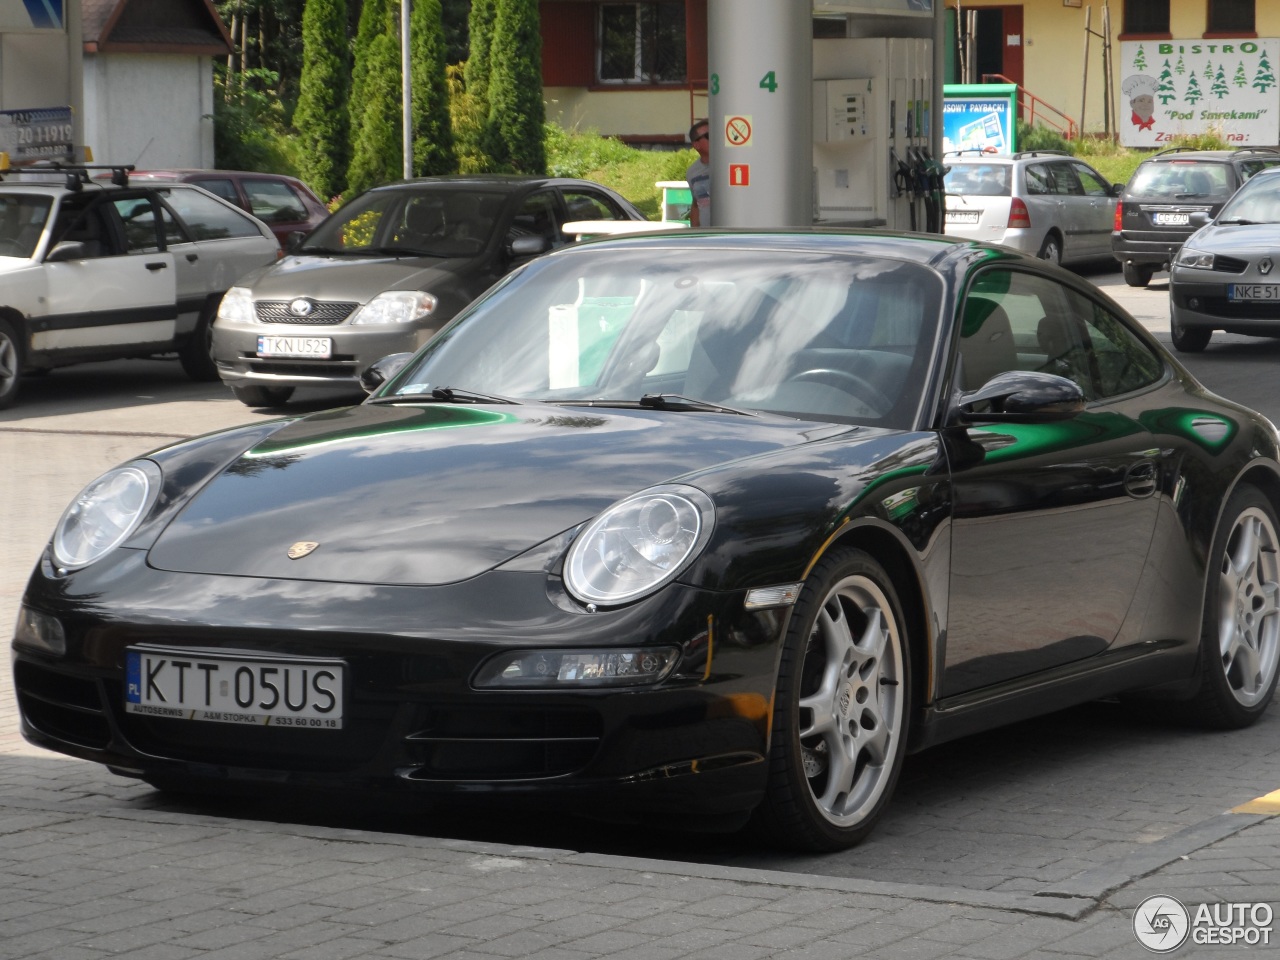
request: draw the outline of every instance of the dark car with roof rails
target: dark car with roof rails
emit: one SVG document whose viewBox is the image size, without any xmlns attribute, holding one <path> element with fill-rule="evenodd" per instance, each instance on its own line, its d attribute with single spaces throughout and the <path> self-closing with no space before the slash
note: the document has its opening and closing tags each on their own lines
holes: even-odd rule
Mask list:
<svg viewBox="0 0 1280 960">
<path fill-rule="evenodd" d="M 1280 166 L 1280 149 L 1269 147 L 1251 147 L 1232 150 L 1196 150 L 1176 146 L 1153 155 L 1137 166 L 1116 207 L 1112 241 L 1113 255 L 1121 262 L 1124 277 L 1129 286 L 1146 287 L 1156 272 L 1168 269 L 1179 248 L 1198 228 L 1214 218 L 1237 189 L 1253 175 L 1269 167 Z"/>
<path fill-rule="evenodd" d="M 224 296 L 214 327 L 213 354 L 221 377 L 245 405 L 264 406 L 284 404 L 299 386 L 358 387 L 359 372 L 385 355 L 417 349 L 468 303 L 517 266 L 574 239 L 561 228 L 569 221 L 642 221 L 646 218 L 625 198 L 598 183 L 570 178 L 479 175 L 414 179 L 378 187 L 361 194 L 333 214 L 277 263 L 246 276 Z"/>
</svg>

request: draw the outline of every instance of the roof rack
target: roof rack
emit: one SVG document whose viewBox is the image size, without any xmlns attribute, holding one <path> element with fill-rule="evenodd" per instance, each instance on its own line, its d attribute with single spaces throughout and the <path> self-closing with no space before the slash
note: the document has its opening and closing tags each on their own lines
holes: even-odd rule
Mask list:
<svg viewBox="0 0 1280 960">
<path fill-rule="evenodd" d="M 1232 155 L 1255 153 L 1262 153 L 1276 155 L 1280 155 L 1280 148 L 1273 146 L 1254 146 L 1250 147 L 1237 148 L 1232 151 Z"/>
<path fill-rule="evenodd" d="M 983 147 L 970 147 L 945 152 L 943 156 L 961 156 L 965 154 L 972 153 L 984 156 L 994 156 L 998 154 L 994 149 L 990 149 Z"/>
<path fill-rule="evenodd" d="M 1053 149 L 1035 149 L 1037 150 L 1020 151 L 1012 155 L 1016 159 L 1040 156 L 1072 156 L 1068 151 Z"/>
<path fill-rule="evenodd" d="M 7 173 L 15 172 L 28 173 L 66 173 L 66 189 L 75 192 L 80 191 L 84 184 L 92 182 L 89 174 L 90 170 L 103 170 L 111 172 L 111 184 L 118 186 L 128 186 L 130 173 L 135 169 L 135 165 L 91 164 L 66 163 L 61 161 L 38 161 L 15 167 L 11 165 L 7 153 L 0 153 L 0 179 Z"/>
<path fill-rule="evenodd" d="M 1164 156 L 1162 155 L 1184 152 L 1204 152 L 1203 148 L 1184 146 L 1174 146 L 1158 151 L 1152 156 Z"/>
</svg>

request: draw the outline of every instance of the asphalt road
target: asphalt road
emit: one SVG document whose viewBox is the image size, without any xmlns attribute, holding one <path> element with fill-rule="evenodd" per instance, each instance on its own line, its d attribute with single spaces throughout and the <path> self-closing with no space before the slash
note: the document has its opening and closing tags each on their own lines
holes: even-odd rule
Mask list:
<svg viewBox="0 0 1280 960">
<path fill-rule="evenodd" d="M 1280 788 L 1280 709 L 1274 706 L 1254 729 L 1223 735 L 1149 722 L 1112 703 L 1098 703 L 924 752 L 909 759 L 893 807 L 878 833 L 854 852 L 818 858 L 772 853 L 738 837 L 686 836 L 673 829 L 638 830 L 553 817 L 495 816 L 489 811 L 434 809 L 428 817 L 418 805 L 213 800 L 177 802 L 88 765 L 55 764 L 59 779 L 82 778 L 123 808 L 242 818 L 644 856 L 873 880 L 936 884 L 1001 892 L 1042 891 L 1189 832 L 1235 806 Z M 191 384 L 171 361 L 137 361 L 68 368 L 25 383 L 20 406 L 0 413 L 0 623 L 12 624 L 26 575 L 62 509 L 80 487 L 109 466 L 164 443 L 274 413 L 247 409 L 219 385 Z M 1220 335 L 1203 355 L 1182 359 L 1210 388 L 1280 419 L 1280 392 L 1273 387 L 1280 343 Z M 1162 275 L 1146 290 L 1127 289 L 1118 273 L 1082 271 L 1161 338 L 1168 342 L 1167 286 Z M 18 742 L 9 676 L 0 676 L 0 751 L 52 757 Z M 292 407 L 320 409 L 344 398 L 317 392 Z"/>
</svg>

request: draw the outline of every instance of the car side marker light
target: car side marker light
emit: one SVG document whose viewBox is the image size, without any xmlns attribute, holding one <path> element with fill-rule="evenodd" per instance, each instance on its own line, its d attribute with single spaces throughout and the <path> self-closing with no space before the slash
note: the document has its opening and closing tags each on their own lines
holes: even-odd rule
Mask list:
<svg viewBox="0 0 1280 960">
<path fill-rule="evenodd" d="M 798 598 L 802 583 L 797 583 L 750 589 L 747 593 L 744 605 L 747 610 L 756 610 L 793 605 Z"/>
</svg>

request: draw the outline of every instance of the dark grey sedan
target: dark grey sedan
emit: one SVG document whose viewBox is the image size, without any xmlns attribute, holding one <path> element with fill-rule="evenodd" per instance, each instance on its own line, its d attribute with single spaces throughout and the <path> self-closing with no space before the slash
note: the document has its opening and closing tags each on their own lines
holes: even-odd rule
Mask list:
<svg viewBox="0 0 1280 960">
<path fill-rule="evenodd" d="M 1171 333 L 1174 346 L 1181 352 L 1199 352 L 1207 346 L 1214 330 L 1263 336 L 1280 337 L 1280 167 L 1255 174 L 1223 207 L 1217 217 L 1193 234 L 1182 246 L 1173 261 L 1170 276 Z"/>
<path fill-rule="evenodd" d="M 416 179 L 372 189 L 342 207 L 280 261 L 244 277 L 224 296 L 213 331 L 213 354 L 221 378 L 247 406 L 283 405 L 298 386 L 349 386 L 358 391 L 358 373 L 385 354 L 417 350 L 458 311 L 513 268 L 570 240 L 561 229 L 566 221 L 645 220 L 644 216 L 623 197 L 599 184 L 577 179 L 497 176 Z"/>
</svg>

